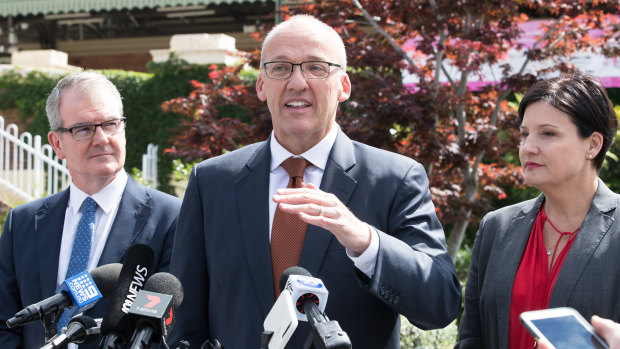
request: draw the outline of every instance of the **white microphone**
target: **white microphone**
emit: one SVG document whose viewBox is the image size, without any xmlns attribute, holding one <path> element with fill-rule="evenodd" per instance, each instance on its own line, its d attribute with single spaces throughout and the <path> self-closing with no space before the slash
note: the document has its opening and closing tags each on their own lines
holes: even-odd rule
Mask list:
<svg viewBox="0 0 620 349">
<path fill-rule="evenodd" d="M 296 311 L 289 290 L 282 290 L 278 298 L 265 319 L 263 324 L 264 326 L 264 331 L 261 340 L 261 349 L 283 349 L 291 337 L 298 325 L 298 319 L 296 315 Z"/>
<path fill-rule="evenodd" d="M 267 316 L 263 324 L 264 330 L 261 340 L 261 349 L 280 349 L 284 348 L 298 326 L 298 321 L 308 321 L 303 306 L 303 299 L 308 299 L 318 304 L 321 312 L 324 310 L 328 294 L 320 279 L 314 278 L 304 269 L 299 267 L 290 267 L 284 271 L 279 280 L 280 295 Z"/>
<path fill-rule="evenodd" d="M 299 321 L 308 321 L 307 315 L 303 308 L 303 304 L 307 301 L 311 301 L 317 305 L 319 311 L 323 313 L 326 305 L 329 292 L 328 291 L 320 279 L 311 276 L 295 274 L 293 275 L 289 273 L 289 276 L 284 289 L 290 293 L 293 303 L 296 304 L 295 309 L 295 313 Z M 294 270 L 294 272 L 298 272 L 298 270 Z"/>
<path fill-rule="evenodd" d="M 337 321 L 329 319 L 324 313 L 328 295 L 328 291 L 321 280 L 313 277 L 306 269 L 297 266 L 293 266 L 283 272 L 279 285 L 281 289 L 284 281 L 287 280 L 284 289 L 283 293 L 290 293 L 297 317 L 301 321 L 306 321 L 311 325 L 312 331 L 311 335 L 313 348 L 318 349 L 350 349 L 352 346 L 349 338 L 345 331 L 341 329 Z"/>
</svg>

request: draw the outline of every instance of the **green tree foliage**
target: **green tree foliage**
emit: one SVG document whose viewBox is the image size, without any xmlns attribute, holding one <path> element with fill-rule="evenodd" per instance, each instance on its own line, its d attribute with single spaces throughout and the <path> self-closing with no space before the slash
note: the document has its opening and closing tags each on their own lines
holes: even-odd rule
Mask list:
<svg viewBox="0 0 620 349">
<path fill-rule="evenodd" d="M 620 131 L 618 131 L 615 138 L 614 142 L 611 147 L 603 164 L 603 166 L 599 175 L 603 181 L 607 184 L 610 189 L 617 193 L 620 193 Z M 614 109 L 620 121 L 620 105 L 616 105 Z M 613 93 L 609 95 L 612 97 Z"/>
<path fill-rule="evenodd" d="M 61 77 L 60 75 L 52 75 L 37 71 L 32 71 L 23 76 L 19 71 L 12 70 L 4 72 L 0 77 L 0 108 L 4 109 L 13 108 L 17 108 L 20 121 L 26 125 L 26 131 L 36 135 L 41 135 L 45 140 L 49 129 L 49 124 L 47 120 L 45 109 L 45 103 L 48 95 Z"/>
</svg>

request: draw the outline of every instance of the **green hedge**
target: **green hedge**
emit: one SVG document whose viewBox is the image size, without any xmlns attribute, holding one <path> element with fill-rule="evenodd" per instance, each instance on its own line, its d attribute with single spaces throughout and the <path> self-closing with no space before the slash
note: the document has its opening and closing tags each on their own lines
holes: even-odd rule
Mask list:
<svg viewBox="0 0 620 349">
<path fill-rule="evenodd" d="M 158 179 L 160 191 L 173 192 L 169 183 L 173 160 L 161 155 L 163 150 L 171 146 L 169 130 L 177 128 L 182 116 L 163 113 L 160 106 L 163 101 L 178 97 L 186 97 L 193 88 L 189 82 L 194 79 L 204 82 L 210 82 L 208 65 L 192 65 L 173 56 L 164 63 L 149 63 L 149 74 L 118 70 L 103 70 L 99 71 L 116 85 L 123 99 L 124 113 L 128 120 L 126 133 L 127 143 L 127 156 L 125 168 L 131 172 L 131 168 L 141 168 L 142 156 L 145 152 L 149 143 L 159 145 Z M 45 113 L 45 104 L 48 94 L 63 75 L 52 75 L 36 71 L 23 75 L 16 71 L 9 71 L 0 75 L 0 109 L 18 108 L 20 120 L 26 131 L 36 135 L 41 135 L 46 143 L 49 126 Z"/>
</svg>

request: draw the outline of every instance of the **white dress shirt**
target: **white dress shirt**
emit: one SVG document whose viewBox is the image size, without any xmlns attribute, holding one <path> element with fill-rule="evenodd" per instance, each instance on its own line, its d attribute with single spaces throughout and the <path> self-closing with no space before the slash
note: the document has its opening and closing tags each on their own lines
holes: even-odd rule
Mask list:
<svg viewBox="0 0 620 349">
<path fill-rule="evenodd" d="M 97 267 L 100 258 L 120 203 L 127 181 L 127 175 L 125 171 L 121 170 L 115 179 L 109 184 L 91 197 L 97 204 L 97 208 L 95 214 L 95 229 L 91 241 L 91 249 L 87 269 L 90 271 Z M 57 278 L 57 286 L 64 282 L 73 246 L 73 242 L 78 224 L 82 214 L 81 206 L 84 200 L 89 195 L 84 192 L 71 183 L 68 204 L 66 209 L 63 230 L 59 260 Z"/>
<path fill-rule="evenodd" d="M 311 183 L 320 188 L 320 186 L 323 175 L 330 152 L 335 142 L 340 127 L 335 122 L 330 131 L 320 142 L 310 149 L 298 156 L 293 155 L 280 144 L 272 131 L 270 144 L 271 156 L 269 188 L 269 224 L 270 240 L 273 221 L 277 205 L 272 199 L 279 189 L 288 187 L 289 177 L 288 173 L 280 164 L 289 157 L 301 157 L 313 163 L 304 170 L 304 183 Z M 369 247 L 359 257 L 353 257 L 347 249 L 347 255 L 362 272 L 371 278 L 374 274 L 379 245 L 379 241 L 376 229 L 370 228 L 371 236 L 371 242 Z"/>
</svg>

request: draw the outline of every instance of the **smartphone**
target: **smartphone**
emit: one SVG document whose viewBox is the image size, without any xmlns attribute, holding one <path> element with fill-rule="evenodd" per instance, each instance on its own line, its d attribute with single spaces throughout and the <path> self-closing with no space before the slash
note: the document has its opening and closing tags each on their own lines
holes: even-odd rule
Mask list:
<svg viewBox="0 0 620 349">
<path fill-rule="evenodd" d="M 283 290 L 269 313 L 264 321 L 264 330 L 274 332 L 268 343 L 268 349 L 283 349 L 294 332 L 298 325 L 298 320 L 295 311 L 292 298 L 290 294 L 287 290 Z"/>
<path fill-rule="evenodd" d="M 609 349 L 609 347 L 605 342 L 594 330 L 588 321 L 581 316 L 579 312 L 572 308 L 566 307 L 555 308 L 540 310 L 523 312 L 520 316 L 520 321 L 534 338 L 537 340 L 544 338 L 552 344 L 556 349 Z"/>
</svg>

